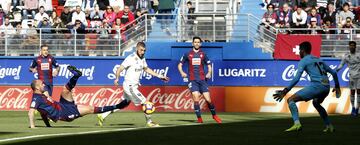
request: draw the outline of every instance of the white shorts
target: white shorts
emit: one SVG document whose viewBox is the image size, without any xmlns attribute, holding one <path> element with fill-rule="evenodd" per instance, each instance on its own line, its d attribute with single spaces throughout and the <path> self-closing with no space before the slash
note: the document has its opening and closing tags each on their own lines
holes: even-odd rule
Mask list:
<svg viewBox="0 0 360 145">
<path fill-rule="evenodd" d="M 360 78 L 350 78 L 349 84 L 349 88 L 352 89 L 360 89 Z"/>
<path fill-rule="evenodd" d="M 145 103 L 146 102 L 146 98 L 143 95 L 138 89 L 138 84 L 128 84 L 124 82 L 123 85 L 123 91 L 124 89 L 123 95 L 123 99 L 130 100 L 136 105 L 134 106 L 138 106 Z"/>
</svg>

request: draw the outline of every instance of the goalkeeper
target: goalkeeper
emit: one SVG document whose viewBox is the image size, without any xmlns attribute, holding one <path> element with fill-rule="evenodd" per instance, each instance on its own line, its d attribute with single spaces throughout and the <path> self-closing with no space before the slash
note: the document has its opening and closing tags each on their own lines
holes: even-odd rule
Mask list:
<svg viewBox="0 0 360 145">
<path fill-rule="evenodd" d="M 277 92 L 273 95 L 275 100 L 280 102 L 284 97 L 296 84 L 299 80 L 304 71 L 310 76 L 311 80 L 310 85 L 305 87 L 287 99 L 288 105 L 295 125 L 284 131 L 288 132 L 293 131 L 299 131 L 303 128 L 300 122 L 298 113 L 298 109 L 295 103 L 301 101 L 306 101 L 313 100 L 312 103 L 313 105 L 319 113 L 324 122 L 326 126 L 323 132 L 333 132 L 334 128 L 329 119 L 328 120 L 328 115 L 325 109 L 320 105 L 328 95 L 330 88 L 329 80 L 327 75 L 328 71 L 333 77 L 335 82 L 335 89 L 332 91 L 336 91 L 336 97 L 339 98 L 341 93 L 338 78 L 336 73 L 337 72 L 333 70 L 320 59 L 310 54 L 311 52 L 311 44 L 308 42 L 304 42 L 300 44 L 300 55 L 301 59 L 298 65 L 298 69 L 296 74 L 294 78 L 291 82 L 290 85 L 282 90 L 276 91 Z"/>
</svg>

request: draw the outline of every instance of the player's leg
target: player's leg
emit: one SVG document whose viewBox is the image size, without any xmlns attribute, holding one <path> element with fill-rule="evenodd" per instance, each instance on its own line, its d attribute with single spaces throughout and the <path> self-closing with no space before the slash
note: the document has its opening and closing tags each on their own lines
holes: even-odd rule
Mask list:
<svg viewBox="0 0 360 145">
<path fill-rule="evenodd" d="M 99 113 L 101 113 L 97 115 L 98 122 L 97 125 L 102 126 L 103 126 L 103 124 L 105 120 L 105 118 L 111 114 L 112 113 L 119 109 L 123 109 L 127 107 L 131 102 L 131 101 L 126 99 L 122 101 L 121 101 L 117 107 L 117 109 L 112 110 L 111 108 L 110 111 L 107 111 L 102 113 L 99 111 L 95 111 Z M 102 109 L 100 106 L 98 109 L 94 109 L 97 110 L 102 110 Z"/>
<path fill-rule="evenodd" d="M 330 121 L 328 117 L 328 115 L 326 111 L 321 105 L 321 104 L 324 100 L 326 96 L 325 96 L 318 98 L 314 98 L 312 102 L 312 103 L 314 107 L 318 112 L 320 116 L 323 120 L 326 126 L 326 128 L 322 131 L 327 132 L 333 132 L 334 130 L 334 128 Z"/>
<path fill-rule="evenodd" d="M 288 129 L 284 131 L 290 132 L 288 131 L 300 131 L 302 129 L 301 124 L 299 119 L 299 115 L 297 105 L 296 107 L 296 102 L 303 101 L 304 99 L 296 94 L 293 95 L 289 98 L 287 100 L 288 106 L 292 116 L 293 122 L 294 120 L 294 125 Z"/>
<path fill-rule="evenodd" d="M 201 115 L 201 110 L 200 105 L 199 103 L 201 94 L 200 91 L 199 83 L 196 81 L 190 81 L 188 85 L 189 88 L 192 93 L 192 95 L 194 103 L 194 110 L 197 117 L 197 122 L 199 123 L 203 123 L 203 121 Z"/>
<path fill-rule="evenodd" d="M 359 98 L 360 93 L 360 89 L 357 89 L 356 94 L 357 92 L 356 96 L 357 100 L 357 107 L 355 111 L 356 115 L 357 116 L 359 112 L 360 100 L 360 96 Z M 360 83 L 358 84 L 360 85 Z M 360 79 L 359 78 L 359 80 L 360 80 Z M 359 87 L 360 87 L 360 86 L 359 86 Z"/>
<path fill-rule="evenodd" d="M 71 90 L 76 86 L 77 81 L 82 74 L 79 70 L 75 69 L 77 68 L 73 66 L 68 66 L 67 68 L 73 75 L 68 82 L 64 87 L 62 93 L 61 92 L 61 97 L 62 97 L 66 100 L 70 102 L 73 102 L 74 101 Z"/>
<path fill-rule="evenodd" d="M 351 115 L 351 116 L 355 116 L 355 109 L 356 111 L 355 104 L 355 89 L 350 89 L 350 100 L 352 108 Z"/>
<path fill-rule="evenodd" d="M 207 103 L 209 109 L 211 113 L 214 120 L 218 123 L 222 123 L 221 119 L 217 116 L 215 106 L 212 102 L 211 99 L 210 94 L 209 92 L 207 83 L 204 81 L 203 81 L 200 87 L 200 91 L 201 91 Z"/>
</svg>

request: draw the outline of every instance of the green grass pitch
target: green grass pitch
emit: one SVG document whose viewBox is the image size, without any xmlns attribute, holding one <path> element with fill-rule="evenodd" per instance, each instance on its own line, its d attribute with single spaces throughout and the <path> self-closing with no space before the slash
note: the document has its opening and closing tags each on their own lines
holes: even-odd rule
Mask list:
<svg viewBox="0 0 360 145">
<path fill-rule="evenodd" d="M 96 115 L 91 115 L 80 118 L 70 123 L 65 122 L 51 123 L 53 128 L 45 128 L 38 114 L 36 122 L 38 129 L 29 129 L 28 125 L 27 112 L 7 111 L 0 111 L 0 144 L 22 144 L 26 145 L 33 144 L 50 144 L 55 145 L 59 144 L 94 145 L 187 145 L 195 144 L 200 145 L 262 145 L 266 144 L 287 145 L 292 145 L 296 144 L 303 145 L 354 145 L 359 144 L 358 134 L 360 133 L 360 118 L 352 118 L 347 115 L 331 115 L 330 117 L 336 129 L 335 133 L 323 133 L 322 130 L 324 126 L 322 121 L 317 114 L 300 114 L 303 130 L 299 132 L 286 133 L 282 132 L 293 124 L 289 114 L 271 113 L 218 113 L 223 120 L 223 124 L 216 124 L 209 113 L 203 114 L 204 124 L 199 124 L 195 123 L 195 115 L 192 113 L 154 113 L 153 120 L 159 123 L 162 127 L 154 128 L 146 128 L 144 116 L 141 112 L 119 112 L 111 114 L 106 120 L 103 127 L 96 126 Z"/>
</svg>

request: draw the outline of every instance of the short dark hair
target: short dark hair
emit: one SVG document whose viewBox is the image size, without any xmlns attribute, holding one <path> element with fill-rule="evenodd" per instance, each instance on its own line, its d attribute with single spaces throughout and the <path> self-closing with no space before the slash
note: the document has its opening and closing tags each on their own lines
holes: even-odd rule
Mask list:
<svg viewBox="0 0 360 145">
<path fill-rule="evenodd" d="M 189 1 L 186 3 L 192 5 L 192 3 L 193 2 Z"/>
<path fill-rule="evenodd" d="M 193 36 L 193 41 L 192 41 L 193 43 L 195 39 L 199 39 L 201 43 L 202 41 L 202 40 L 199 36 L 195 36 L 194 38 Z"/>
<path fill-rule="evenodd" d="M 41 49 L 45 47 L 49 47 L 48 46 L 47 44 L 42 44 L 44 45 L 41 45 L 40 49 L 41 47 Z"/>
<path fill-rule="evenodd" d="M 266 8 L 267 8 L 268 10 L 269 6 L 273 6 L 271 7 L 274 8 L 274 5 L 272 4 L 268 4 Z"/>
<path fill-rule="evenodd" d="M 31 88 L 34 92 L 36 88 L 36 84 L 37 80 L 33 80 L 31 83 Z"/>
<path fill-rule="evenodd" d="M 39 8 L 41 9 L 42 7 L 44 10 L 44 6 L 40 6 Z"/>
<path fill-rule="evenodd" d="M 343 5 L 344 8 L 346 6 L 350 7 L 349 3 L 345 2 Z"/>
<path fill-rule="evenodd" d="M 300 50 L 304 50 L 306 53 L 310 54 L 311 52 L 311 48 L 312 50 L 311 46 L 312 47 L 310 42 L 306 41 L 304 42 L 303 42 L 298 46 L 300 46 Z"/>
<path fill-rule="evenodd" d="M 349 41 L 349 45 L 354 44 L 356 47 L 356 42 L 354 41 Z"/>
<path fill-rule="evenodd" d="M 136 46 L 137 47 L 142 47 L 146 48 L 146 44 L 145 43 L 141 41 L 142 42 L 138 42 Z"/>
</svg>

